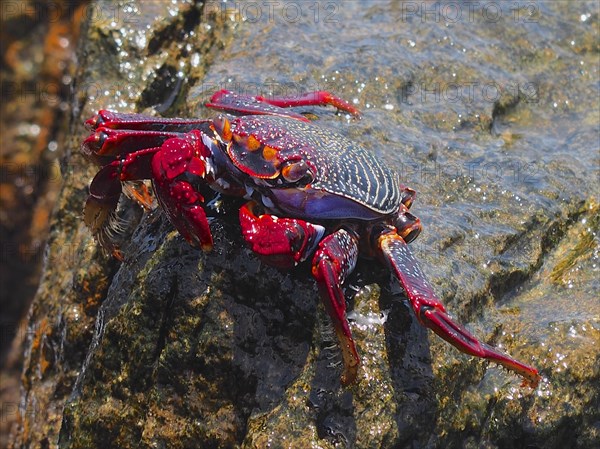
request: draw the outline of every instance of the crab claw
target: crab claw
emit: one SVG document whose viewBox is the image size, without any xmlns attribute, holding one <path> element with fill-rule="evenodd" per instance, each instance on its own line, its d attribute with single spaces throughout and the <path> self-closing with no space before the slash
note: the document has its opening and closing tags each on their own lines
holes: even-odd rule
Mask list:
<svg viewBox="0 0 600 449">
<path fill-rule="evenodd" d="M 209 168 L 208 162 L 209 152 L 202 140 L 202 135 L 197 131 L 193 131 L 180 138 L 172 138 L 165 141 L 151 163 L 154 185 L 162 206 L 181 235 L 194 247 L 198 247 L 207 252 L 213 248 L 213 241 L 207 217 L 203 208 L 204 198 L 194 185 L 198 182 L 202 182 L 206 179 Z"/>
<path fill-rule="evenodd" d="M 392 268 L 407 294 L 410 303 L 421 324 L 431 329 L 438 335 L 461 351 L 474 356 L 490 360 L 518 374 L 523 377 L 525 385 L 535 388 L 540 380 L 540 375 L 535 368 L 518 361 L 488 345 L 481 342 L 461 325 L 452 320 L 439 300 L 404 240 L 395 232 L 384 233 L 379 238 L 379 244 L 384 257 Z"/>
<path fill-rule="evenodd" d="M 283 269 L 290 269 L 310 256 L 323 236 L 325 229 L 321 226 L 295 219 L 281 218 L 268 214 L 258 214 L 256 202 L 249 202 L 240 208 L 239 217 L 243 235 L 253 251 L 260 255 L 265 263 Z"/>
</svg>

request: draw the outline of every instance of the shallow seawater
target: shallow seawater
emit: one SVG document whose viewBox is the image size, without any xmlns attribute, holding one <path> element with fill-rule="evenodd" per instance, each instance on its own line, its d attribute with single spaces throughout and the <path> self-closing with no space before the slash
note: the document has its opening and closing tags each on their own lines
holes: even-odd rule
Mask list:
<svg viewBox="0 0 600 449">
<path fill-rule="evenodd" d="M 292 23 L 286 22 L 283 11 L 239 28 L 239 36 L 222 60 L 216 62 L 199 89 L 193 89 L 192 96 L 206 94 L 214 86 L 275 95 L 328 88 L 356 104 L 365 114 L 359 122 L 311 108 L 324 124 L 357 139 L 398 171 L 404 182 L 418 191 L 415 212 L 425 224 L 423 238 L 414 246 L 434 260 L 447 257 L 438 248 L 451 250 L 453 241 L 463 242 L 459 249 L 475 262 L 485 264 L 502 256 L 501 240 L 507 236 L 524 233 L 546 217 L 550 222 L 566 214 L 576 214 L 582 203 L 598 196 L 598 102 L 597 27 L 593 19 L 594 2 L 580 3 L 550 2 L 516 6 L 458 5 L 452 2 L 429 5 L 428 14 L 413 10 L 413 4 L 376 1 L 365 4 L 359 2 L 333 3 L 326 9 L 307 11 Z M 518 254 L 520 263 L 538 266 L 539 254 Z"/>
<path fill-rule="evenodd" d="M 423 220 L 424 231 L 412 247 L 453 315 L 464 321 L 481 335 L 499 333 L 496 342 L 524 361 L 538 365 L 546 380 L 545 395 L 558 393 L 547 385 L 569 383 L 560 373 L 566 362 L 578 363 L 579 355 L 557 362 L 556 353 L 598 353 L 599 304 L 598 167 L 600 162 L 598 135 L 598 10 L 595 2 L 471 3 L 335 2 L 316 19 L 313 9 L 291 23 L 277 9 L 272 19 L 243 24 L 227 54 L 211 68 L 204 83 L 191 90 L 191 98 L 199 101 L 216 87 L 266 95 L 289 94 L 313 90 L 332 90 L 364 111 L 360 122 L 316 107 L 306 109 L 318 116 L 320 123 L 359 141 L 400 173 L 404 183 L 418 190 L 412 211 Z M 519 385 L 515 379 L 495 368 L 489 368 L 491 379 L 484 391 L 496 391 L 499 384 Z M 448 348 L 443 344 L 433 343 L 434 359 Z M 451 363 L 436 361 L 445 368 L 433 370 L 435 375 L 446 372 Z"/>
<path fill-rule="evenodd" d="M 598 203 L 587 204 L 590 215 L 586 214 L 579 218 L 566 235 L 564 239 L 547 259 L 540 269 L 539 273 L 535 276 L 526 292 L 521 293 L 524 298 L 546 295 L 551 296 L 554 304 L 562 312 L 558 316 L 550 311 L 543 310 L 529 311 L 525 305 L 522 312 L 534 314 L 534 318 L 548 322 L 564 322 L 591 317 L 600 317 L 600 303 L 597 296 L 592 293 L 600 288 L 600 280 L 598 275 L 600 271 L 599 236 L 600 229 L 599 224 Z"/>
<path fill-rule="evenodd" d="M 220 52 L 202 82 L 190 86 L 186 105 L 195 116 L 211 114 L 201 106 L 216 89 L 225 88 L 248 94 L 289 95 L 312 90 L 331 90 L 363 110 L 362 121 L 320 107 L 304 107 L 318 122 L 363 144 L 418 192 L 412 212 L 421 218 L 425 229 L 411 247 L 452 315 L 482 339 L 539 368 L 544 379 L 537 390 L 522 389 L 517 376 L 459 353 L 418 324 L 398 288 L 383 267 L 362 259 L 345 292 L 356 308 L 352 326 L 364 363 L 358 386 L 340 387 L 339 349 L 326 324 L 307 265 L 289 276 L 264 267 L 244 246 L 235 219 L 214 222 L 216 248 L 211 257 L 192 252 L 174 231 L 158 241 L 143 238 L 154 227 L 169 228 L 167 221 L 145 222 L 135 237 L 142 241 L 137 250 L 150 259 L 148 290 L 129 301 L 149 309 L 148 334 L 158 333 L 165 352 L 157 363 L 161 382 L 148 381 L 156 390 L 157 410 L 173 397 L 184 396 L 197 409 L 172 412 L 175 418 L 201 414 L 207 429 L 218 426 L 242 447 L 256 447 L 279 436 L 301 436 L 321 447 L 500 447 L 566 447 L 577 437 L 580 447 L 589 447 L 597 434 L 598 372 L 600 338 L 598 164 L 598 14 L 596 2 L 479 3 L 475 2 L 279 2 L 273 12 L 223 1 L 227 20 L 237 21 L 235 37 Z M 173 319 L 160 318 L 168 332 L 156 331 L 156 314 L 171 278 Z M 135 282 L 141 271 L 133 265 L 122 268 L 120 276 L 135 276 L 111 290 L 120 299 L 118 288 Z M 131 328 L 128 314 L 122 311 L 123 326 L 110 329 L 116 339 Z M 191 367 L 191 374 L 178 384 L 181 366 Z"/>
</svg>

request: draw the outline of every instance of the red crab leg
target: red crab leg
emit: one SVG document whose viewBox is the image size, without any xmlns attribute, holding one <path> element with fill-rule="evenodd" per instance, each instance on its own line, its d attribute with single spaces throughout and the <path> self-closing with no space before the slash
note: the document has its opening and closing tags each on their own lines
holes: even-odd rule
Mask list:
<svg viewBox="0 0 600 449">
<path fill-rule="evenodd" d="M 321 241 L 313 259 L 313 275 L 317 282 L 324 305 L 331 319 L 340 344 L 344 365 L 344 369 L 341 380 L 344 385 L 350 384 L 356 379 L 358 368 L 360 362 L 346 317 L 346 302 L 341 286 L 350 272 L 354 269 L 358 254 L 357 238 L 344 230 L 339 230 Z M 255 212 L 256 203 L 250 201 L 240 209 L 240 221 L 244 237 L 254 251 L 263 257 L 267 263 L 280 267 L 289 268 L 308 257 L 323 234 L 324 228 L 301 220 L 280 218 L 267 214 L 257 216 Z"/>
<path fill-rule="evenodd" d="M 159 147 L 166 139 L 174 137 L 181 137 L 183 134 L 172 132 L 140 130 L 119 130 L 101 127 L 85 139 L 81 148 L 84 153 L 88 156 L 94 157 L 101 156 L 116 156 L 134 152 L 148 148 L 155 147 Z"/>
<path fill-rule="evenodd" d="M 84 154 L 94 160 L 101 165 L 108 163 L 115 156 L 133 152 L 147 148 L 160 146 L 167 139 L 173 137 L 181 137 L 186 133 L 194 129 L 198 129 L 205 125 L 208 132 L 209 120 L 153 117 L 140 114 L 120 113 L 104 110 L 100 110 L 95 116 L 86 121 L 86 125 L 95 132 L 89 135 L 82 144 L 81 148 Z"/>
<path fill-rule="evenodd" d="M 312 272 L 317 282 L 324 305 L 331 319 L 340 344 L 344 366 L 341 381 L 344 386 L 353 383 L 356 378 L 360 361 L 352 336 L 346 316 L 346 302 L 341 286 L 354 268 L 357 260 L 358 252 L 357 238 L 345 230 L 341 229 L 322 240 L 314 257 Z"/>
<path fill-rule="evenodd" d="M 160 148 L 154 147 L 131 153 L 120 159 L 112 162 L 98 171 L 90 185 L 88 198 L 84 207 L 84 221 L 103 247 L 117 258 L 122 260 L 122 254 L 116 246 L 110 239 L 113 224 L 114 216 L 122 190 L 121 182 L 146 179 L 151 178 L 150 165 L 151 159 Z"/>
<path fill-rule="evenodd" d="M 202 119 L 191 119 L 173 118 L 153 117 L 141 114 L 131 113 L 121 113 L 104 110 L 100 110 L 97 114 L 89 119 L 85 122 L 87 126 L 94 130 L 100 127 L 112 129 L 142 130 L 155 131 L 168 131 L 184 133 L 196 129 L 201 125 L 206 123 L 210 120 Z"/>
<path fill-rule="evenodd" d="M 300 114 L 283 109 L 285 108 L 301 106 L 322 106 L 331 105 L 339 109 L 358 117 L 360 116 L 360 112 L 346 101 L 329 93 L 330 92 L 320 91 L 309 93 L 294 97 L 270 97 L 254 96 L 238 94 L 227 90 L 220 90 L 214 94 L 206 105 L 208 107 L 224 110 L 235 113 L 250 115 L 256 114 L 261 115 L 275 115 L 295 118 L 304 121 L 309 121 L 307 118 Z"/>
<path fill-rule="evenodd" d="M 360 112 L 348 102 L 326 91 L 313 91 L 315 92 L 306 93 L 299 96 L 287 97 L 273 97 L 267 98 L 260 96 L 255 97 L 258 101 L 262 101 L 272 105 L 284 108 L 302 106 L 322 106 L 331 105 L 342 111 L 347 112 L 357 117 L 360 117 Z"/>
<path fill-rule="evenodd" d="M 324 228 L 301 220 L 277 217 L 267 214 L 257 216 L 255 211 L 257 204 L 253 202 L 249 202 L 240 208 L 239 217 L 243 235 L 253 251 L 260 255 L 267 264 L 281 268 L 291 268 L 308 257 L 315 249 L 324 232 Z"/>
<path fill-rule="evenodd" d="M 417 317 L 421 324 L 431 329 L 441 337 L 463 352 L 475 356 L 491 360 L 520 375 L 524 378 L 524 383 L 534 388 L 538 385 L 540 378 L 538 371 L 532 367 L 516 360 L 488 345 L 479 341 L 462 326 L 452 320 L 448 315 L 444 307 L 437 297 L 404 240 L 395 232 L 383 234 L 379 238 L 379 244 L 385 259 L 389 262 L 406 293 Z"/>
</svg>

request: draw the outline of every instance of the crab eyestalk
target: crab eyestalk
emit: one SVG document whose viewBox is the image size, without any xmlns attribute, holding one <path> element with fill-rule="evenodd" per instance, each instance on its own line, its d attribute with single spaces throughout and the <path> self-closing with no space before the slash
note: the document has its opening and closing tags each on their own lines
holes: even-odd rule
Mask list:
<svg viewBox="0 0 600 449">
<path fill-rule="evenodd" d="M 422 230 L 422 226 L 419 218 L 410 213 L 405 205 L 401 203 L 401 210 L 396 220 L 395 226 L 397 230 L 398 235 L 400 235 L 406 243 L 410 243 L 416 239 Z"/>
<path fill-rule="evenodd" d="M 409 187 L 402 185 L 400 185 L 401 191 L 401 203 L 407 208 L 405 209 L 410 209 L 416 197 L 416 191 L 413 189 Z"/>
</svg>

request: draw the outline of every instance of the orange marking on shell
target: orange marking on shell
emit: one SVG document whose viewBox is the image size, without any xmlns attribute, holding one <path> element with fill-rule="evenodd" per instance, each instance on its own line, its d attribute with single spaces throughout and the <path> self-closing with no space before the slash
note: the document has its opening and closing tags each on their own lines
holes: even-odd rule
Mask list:
<svg viewBox="0 0 600 449">
<path fill-rule="evenodd" d="M 278 150 L 272 147 L 265 145 L 263 151 L 263 155 L 264 159 L 268 161 L 272 161 L 276 158 L 278 151 Z"/>
<path fill-rule="evenodd" d="M 225 118 L 224 117 L 223 124 L 222 135 L 223 139 L 227 141 L 231 141 L 232 139 L 232 134 L 229 120 Z"/>
<path fill-rule="evenodd" d="M 249 135 L 246 144 L 247 148 L 251 151 L 255 151 L 259 149 L 261 145 L 261 144 L 253 135 Z"/>
<path fill-rule="evenodd" d="M 220 136 L 223 141 L 227 142 L 231 142 L 233 136 L 230 123 L 228 119 L 224 117 L 219 117 L 213 121 L 214 128 Z"/>
<path fill-rule="evenodd" d="M 233 139 L 237 144 L 251 152 L 253 152 L 257 150 L 261 147 L 261 143 L 252 135 L 248 136 L 236 134 L 233 134 Z"/>
<path fill-rule="evenodd" d="M 243 136 L 238 134 L 233 134 L 233 140 L 235 143 L 245 147 L 247 146 L 247 136 Z"/>
</svg>

